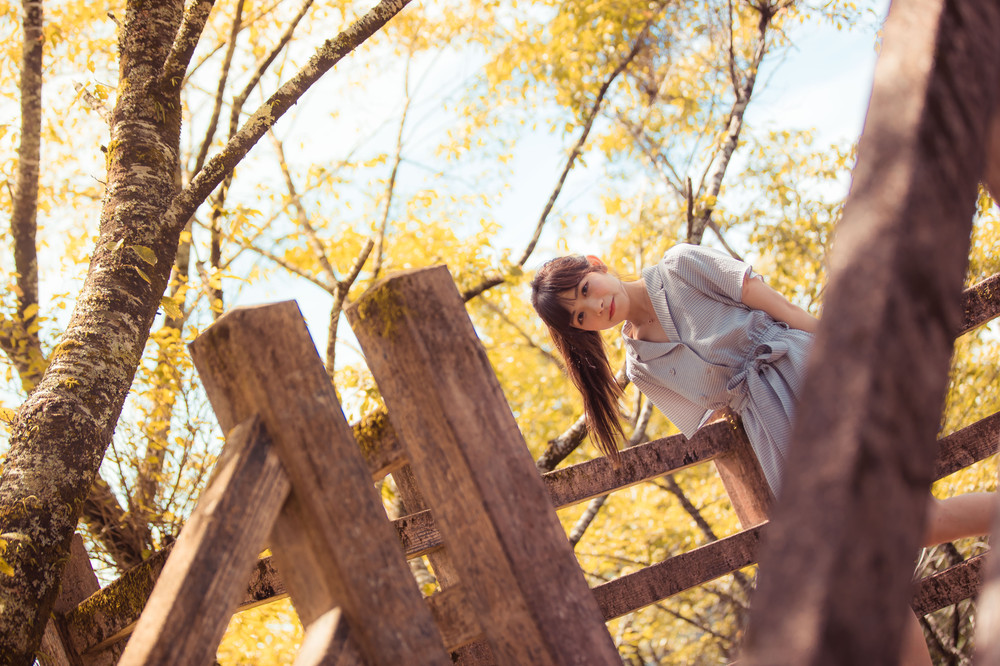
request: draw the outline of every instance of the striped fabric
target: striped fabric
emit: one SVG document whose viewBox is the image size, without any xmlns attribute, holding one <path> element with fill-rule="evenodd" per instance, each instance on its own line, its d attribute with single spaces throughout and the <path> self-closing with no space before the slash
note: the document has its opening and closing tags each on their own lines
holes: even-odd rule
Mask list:
<svg viewBox="0 0 1000 666">
<path fill-rule="evenodd" d="M 644 270 L 642 275 L 660 322 L 670 341 L 665 343 L 633 339 L 628 322 L 622 329 L 627 354 L 626 369 L 630 380 L 689 438 L 716 409 L 729 407 L 739 414 L 772 491 L 778 496 L 794 412 L 812 336 L 774 320 L 764 312 L 746 307 L 741 300 L 744 278 L 758 278 L 749 265 L 713 249 L 681 243 L 671 248 L 657 265 Z"/>
</svg>

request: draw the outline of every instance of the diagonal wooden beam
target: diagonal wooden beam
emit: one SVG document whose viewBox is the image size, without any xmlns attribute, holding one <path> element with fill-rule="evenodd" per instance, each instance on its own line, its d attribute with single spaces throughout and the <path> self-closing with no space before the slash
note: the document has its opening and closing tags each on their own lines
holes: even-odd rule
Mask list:
<svg viewBox="0 0 1000 666">
<path fill-rule="evenodd" d="M 433 619 L 419 593 L 365 464 L 296 303 L 284 302 L 266 306 L 237 308 L 221 317 L 191 344 L 191 354 L 217 417 L 224 430 L 252 414 L 260 414 L 292 484 L 292 492 L 275 527 L 271 547 L 285 584 L 304 624 L 311 625 L 336 605 L 350 628 L 348 632 L 334 632 L 327 637 L 348 639 L 369 664 L 423 663 L 444 664 L 449 662 Z"/>
<path fill-rule="evenodd" d="M 265 431 L 258 419 L 254 418 L 241 424 L 230 433 L 221 463 L 176 542 L 119 663 L 124 666 L 147 664 L 206 664 L 211 663 L 255 561 L 289 493 L 290 483 Z"/>
</svg>

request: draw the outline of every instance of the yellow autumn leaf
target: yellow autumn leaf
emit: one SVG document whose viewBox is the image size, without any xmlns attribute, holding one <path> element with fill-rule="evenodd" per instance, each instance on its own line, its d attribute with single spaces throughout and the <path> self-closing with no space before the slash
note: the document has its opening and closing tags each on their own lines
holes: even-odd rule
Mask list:
<svg viewBox="0 0 1000 666">
<path fill-rule="evenodd" d="M 160 299 L 160 304 L 167 316 L 176 319 L 180 318 L 184 315 L 177 300 L 170 297 L 165 296 Z"/>
<path fill-rule="evenodd" d="M 143 261 L 150 265 L 155 265 L 157 262 L 157 258 L 154 251 L 149 247 L 138 245 L 131 245 L 130 247 L 137 255 Z"/>
</svg>

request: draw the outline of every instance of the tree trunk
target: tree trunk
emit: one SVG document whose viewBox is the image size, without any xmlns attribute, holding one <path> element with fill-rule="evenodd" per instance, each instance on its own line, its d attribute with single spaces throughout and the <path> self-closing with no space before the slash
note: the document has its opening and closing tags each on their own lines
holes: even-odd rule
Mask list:
<svg viewBox="0 0 1000 666">
<path fill-rule="evenodd" d="M 0 481 L 0 532 L 7 543 L 3 558 L 13 569 L 13 575 L 0 575 L 0 652 L 9 664 L 31 664 L 56 597 L 62 567 L 67 558 L 70 540 L 116 425 L 167 283 L 182 229 L 197 209 L 275 122 L 329 69 L 380 29 L 410 1 L 383 0 L 336 37 L 327 41 L 297 75 L 284 84 L 247 120 L 245 125 L 180 193 L 175 182 L 181 121 L 180 85 L 213 3 L 208 0 L 193 1 L 185 16 L 183 0 L 129 0 L 119 36 L 120 76 L 107 153 L 107 186 L 97 242 L 87 276 L 68 325 L 40 384 L 18 411 L 13 424 L 10 449 Z"/>
<path fill-rule="evenodd" d="M 84 499 L 88 496 L 128 392 L 169 273 L 180 229 L 165 229 L 161 222 L 175 192 L 174 173 L 179 147 L 180 111 L 179 80 L 159 82 L 159 76 L 184 13 L 182 0 L 162 0 L 156 3 L 130 2 L 120 32 L 120 81 L 108 148 L 108 182 L 100 224 L 100 237 L 87 277 L 62 340 L 52 356 L 49 370 L 18 412 L 13 425 L 11 449 L 0 482 L 0 532 L 17 535 L 9 540 L 5 556 L 15 575 L 0 577 L 0 651 L 13 663 L 30 664 L 56 597 L 62 568 Z"/>
<path fill-rule="evenodd" d="M 43 9 L 41 0 L 25 0 L 23 24 L 24 30 L 20 84 L 21 112 L 21 134 L 17 157 L 16 189 L 13 197 L 11 219 L 11 235 L 14 241 L 14 258 L 17 275 L 16 313 L 10 321 L 0 321 L 0 346 L 18 371 L 24 391 L 31 391 L 44 373 L 45 363 L 37 330 L 38 290 L 38 274 L 36 245 L 37 209 L 40 163 L 43 42 Z"/>
</svg>

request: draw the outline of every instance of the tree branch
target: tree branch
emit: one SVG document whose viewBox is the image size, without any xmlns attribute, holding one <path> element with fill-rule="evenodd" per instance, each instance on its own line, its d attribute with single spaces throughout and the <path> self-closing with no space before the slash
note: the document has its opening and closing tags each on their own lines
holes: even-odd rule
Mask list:
<svg viewBox="0 0 1000 666">
<path fill-rule="evenodd" d="M 175 88 L 179 88 L 183 82 L 184 75 L 214 4 L 214 0 L 194 0 L 184 13 L 182 22 L 172 48 L 165 61 L 159 80 L 159 86 L 167 86 Z"/>
<path fill-rule="evenodd" d="M 327 373 L 333 382 L 335 365 L 337 333 L 340 315 L 343 309 L 350 288 L 356 280 L 371 253 L 375 243 L 370 238 L 366 243 L 347 276 L 336 284 L 334 292 L 334 302 L 331 312 L 328 333 L 326 364 Z"/>
<path fill-rule="evenodd" d="M 606 78 L 588 112 L 583 125 L 583 131 L 572 149 L 555 187 L 544 207 L 537 223 L 532 237 L 517 263 L 516 267 L 523 267 L 532 253 L 541 235 L 542 230 L 573 166 L 581 153 L 606 96 L 612 84 L 635 58 L 643 46 L 650 27 L 655 19 L 655 14 L 647 22 L 636 39 L 630 51 Z M 506 281 L 504 276 L 500 274 L 483 279 L 478 285 L 463 292 L 463 299 L 467 301 Z"/>
<path fill-rule="evenodd" d="M 259 108 L 252 115 L 221 151 L 207 162 L 205 166 L 175 199 L 164 217 L 168 228 L 179 229 L 209 195 L 232 171 L 270 127 L 326 72 L 385 25 L 397 13 L 411 0 L 383 0 L 365 15 L 336 37 L 326 42 L 299 73 L 283 85 Z"/>
<path fill-rule="evenodd" d="M 702 197 L 709 202 L 699 213 L 688 237 L 688 243 L 700 244 L 706 227 L 714 209 L 714 203 L 719 194 L 724 176 L 738 143 L 743 124 L 744 115 L 751 98 L 755 83 L 758 69 L 767 50 L 767 31 L 776 9 L 755 7 L 760 13 L 760 19 L 758 23 L 758 41 L 753 58 L 742 85 L 734 89 L 735 99 L 729 114 L 728 128 L 713 170 L 708 179 L 707 186 L 703 185 Z"/>
<path fill-rule="evenodd" d="M 279 160 L 279 166 L 285 180 L 290 199 L 290 203 L 295 211 L 295 219 L 304 230 L 318 262 L 330 285 L 336 285 L 338 281 L 336 274 L 329 260 L 326 250 L 309 220 L 308 214 L 301 200 L 286 160 L 283 144 L 276 136 L 273 131 L 269 130 L 269 134 L 274 144 Z"/>
<path fill-rule="evenodd" d="M 217 128 L 223 102 L 224 94 L 240 28 L 244 4 L 244 0 L 238 0 L 230 31 L 226 52 L 224 57 L 211 116 L 206 131 L 205 136 L 201 144 L 192 173 L 198 173 L 204 164 Z"/>
</svg>

